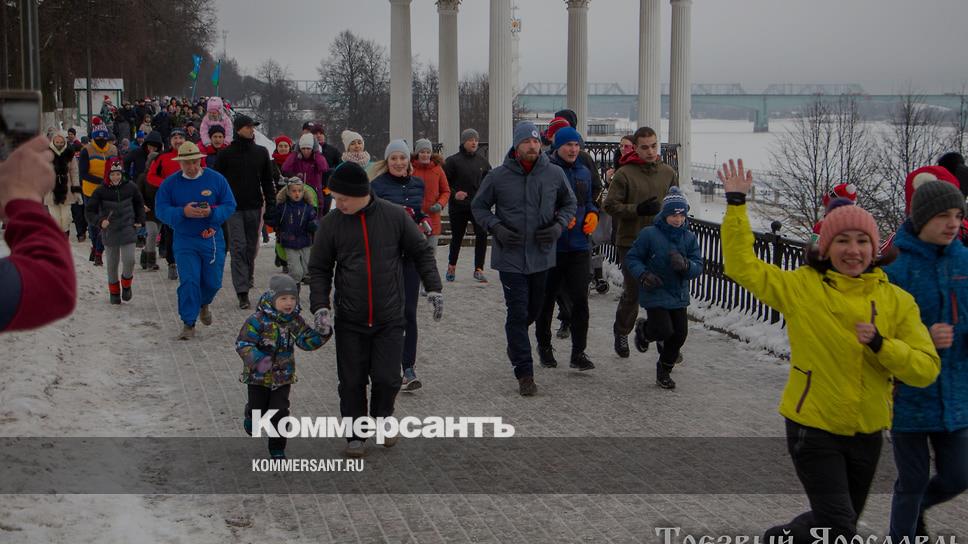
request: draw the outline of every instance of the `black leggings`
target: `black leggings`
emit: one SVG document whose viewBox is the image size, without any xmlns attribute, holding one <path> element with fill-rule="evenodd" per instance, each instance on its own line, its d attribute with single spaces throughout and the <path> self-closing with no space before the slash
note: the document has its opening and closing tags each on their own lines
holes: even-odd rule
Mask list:
<svg viewBox="0 0 968 544">
<path fill-rule="evenodd" d="M 252 418 L 252 410 L 259 409 L 264 413 L 271 409 L 279 410 L 271 420 L 273 426 L 278 430 L 279 421 L 283 418 L 288 416 L 290 404 L 289 397 L 291 385 L 287 384 L 275 389 L 265 386 L 248 384 L 248 401 L 245 408 L 246 417 Z M 288 441 L 285 437 L 268 437 L 268 450 L 284 450 Z"/>
</svg>

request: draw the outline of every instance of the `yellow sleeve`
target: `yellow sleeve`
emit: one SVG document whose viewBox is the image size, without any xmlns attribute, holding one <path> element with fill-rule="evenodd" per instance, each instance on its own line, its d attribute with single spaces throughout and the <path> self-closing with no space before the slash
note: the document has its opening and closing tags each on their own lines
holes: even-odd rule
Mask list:
<svg viewBox="0 0 968 544">
<path fill-rule="evenodd" d="M 801 280 L 797 271 L 785 271 L 776 266 L 760 260 L 754 252 L 754 237 L 747 214 L 747 206 L 743 205 L 728 205 L 721 228 L 721 233 L 724 268 L 726 275 L 745 288 L 764 303 L 784 314 L 791 314 L 800 298 L 798 294 Z"/>
<path fill-rule="evenodd" d="M 881 349 L 877 353 L 877 360 L 903 383 L 915 387 L 926 387 L 935 381 L 940 372 L 940 359 L 927 328 L 921 320 L 920 312 L 913 297 L 893 286 L 898 296 L 897 315 L 901 320 L 896 329 L 894 338 L 884 338 Z"/>
</svg>

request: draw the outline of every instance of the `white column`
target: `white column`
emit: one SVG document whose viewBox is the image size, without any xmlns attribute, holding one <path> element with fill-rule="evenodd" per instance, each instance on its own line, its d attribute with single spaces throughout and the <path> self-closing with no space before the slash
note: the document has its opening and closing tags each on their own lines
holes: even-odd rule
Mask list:
<svg viewBox="0 0 968 544">
<path fill-rule="evenodd" d="M 405 138 L 412 146 L 413 103 L 412 94 L 411 37 L 411 23 L 410 12 L 411 0 L 390 0 L 391 8 L 391 34 L 390 38 L 391 52 L 391 74 L 390 117 L 389 135 L 391 139 Z"/>
<path fill-rule="evenodd" d="M 661 127 L 661 77 L 660 72 L 661 58 L 661 23 L 660 12 L 661 0 L 640 0 L 639 27 L 638 105 L 638 125 L 653 127 L 662 142 Z"/>
<path fill-rule="evenodd" d="M 438 0 L 437 4 L 439 19 L 439 50 L 438 54 L 439 74 L 438 135 L 438 141 L 443 144 L 444 155 L 456 152 L 459 142 L 460 130 L 458 87 L 458 42 L 457 17 L 460 0 Z"/>
<path fill-rule="evenodd" d="M 691 99 L 690 59 L 691 53 L 691 8 L 692 0 L 671 0 L 672 14 L 672 31 L 670 93 L 670 126 L 669 143 L 676 143 L 680 145 L 678 153 L 680 185 L 691 183 L 691 126 L 690 121 Z"/>
<path fill-rule="evenodd" d="M 493 165 L 500 165 L 512 142 L 512 87 L 511 28 L 512 16 L 510 0 L 490 0 L 489 65 L 488 154 L 489 162 Z"/>
<path fill-rule="evenodd" d="M 589 0 L 566 0 L 568 15 L 567 84 L 567 104 L 575 111 L 577 118 L 577 130 L 584 135 L 587 135 L 588 77 L 588 53 L 587 20 Z"/>
</svg>

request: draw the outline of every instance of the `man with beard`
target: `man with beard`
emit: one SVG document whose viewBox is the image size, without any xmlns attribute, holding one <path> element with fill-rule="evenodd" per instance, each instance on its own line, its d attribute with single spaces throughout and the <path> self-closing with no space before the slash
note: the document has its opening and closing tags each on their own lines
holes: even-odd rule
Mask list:
<svg viewBox="0 0 968 544">
<path fill-rule="evenodd" d="M 564 171 L 551 163 L 547 154 L 541 153 L 540 135 L 533 123 L 523 122 L 515 128 L 513 138 L 514 147 L 510 149 L 503 164 L 492 170 L 484 180 L 472 203 L 472 210 L 476 223 L 493 235 L 492 268 L 499 271 L 507 308 L 505 330 L 508 344 L 507 352 L 519 384 L 519 393 L 523 396 L 533 396 L 537 389 L 533 379 L 533 361 L 528 329 L 539 314 L 544 297 L 548 270 L 556 265 L 556 242 L 575 216 L 576 199 Z"/>
</svg>

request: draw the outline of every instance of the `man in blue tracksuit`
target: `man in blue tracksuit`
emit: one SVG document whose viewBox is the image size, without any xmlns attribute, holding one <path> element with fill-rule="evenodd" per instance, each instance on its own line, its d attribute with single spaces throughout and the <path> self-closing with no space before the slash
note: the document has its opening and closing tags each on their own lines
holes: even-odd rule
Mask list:
<svg viewBox="0 0 968 544">
<path fill-rule="evenodd" d="M 179 314 L 185 326 L 178 338 L 185 340 L 193 338 L 197 318 L 205 325 L 211 325 L 212 317 L 209 305 L 221 287 L 225 256 L 225 243 L 221 226 L 235 211 L 236 205 L 232 190 L 225 177 L 215 171 L 201 166 L 203 155 L 193 142 L 185 142 L 180 147 L 174 160 L 179 162 L 181 170 L 165 179 L 157 191 L 154 215 L 174 230 L 173 247 L 180 283 L 177 291 Z"/>
</svg>

